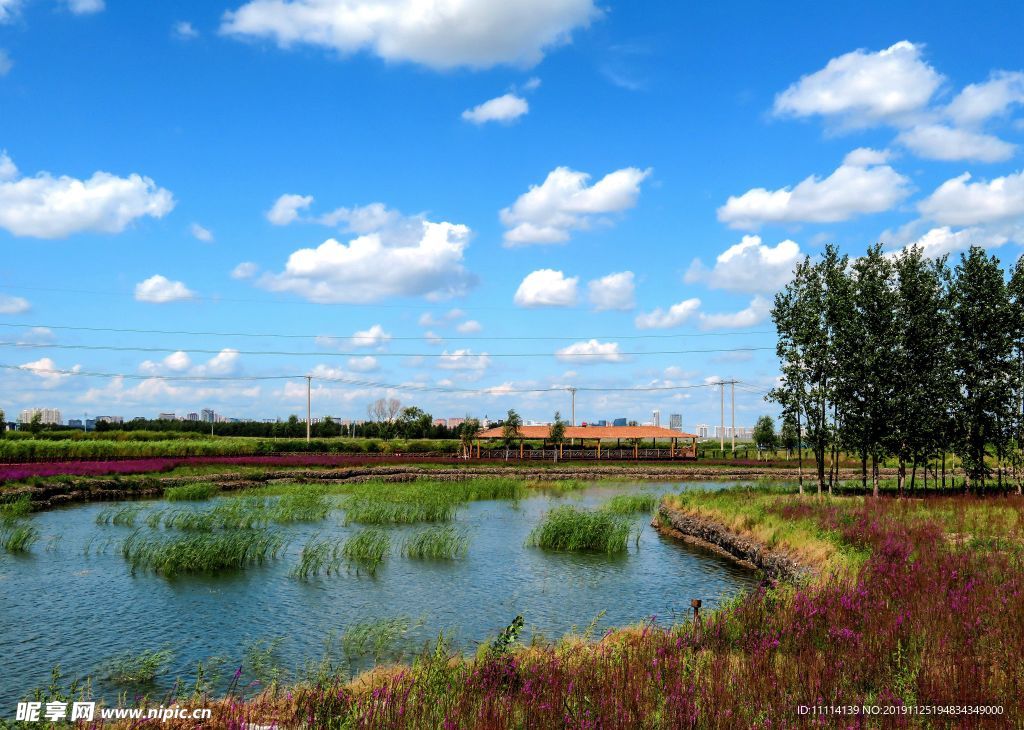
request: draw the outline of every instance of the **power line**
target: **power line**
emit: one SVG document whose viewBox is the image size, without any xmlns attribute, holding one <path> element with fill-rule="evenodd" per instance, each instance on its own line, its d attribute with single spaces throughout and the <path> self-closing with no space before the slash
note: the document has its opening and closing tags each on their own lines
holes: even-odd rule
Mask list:
<svg viewBox="0 0 1024 730">
<path fill-rule="evenodd" d="M 587 358 L 592 357 L 603 358 L 627 356 L 670 355 L 774 351 L 775 347 L 743 347 L 739 348 L 717 348 L 673 350 L 595 352 L 531 352 L 509 353 L 472 353 L 376 352 L 373 357 L 468 358 L 491 357 L 515 358 L 536 357 L 559 357 L 566 359 Z M 224 349 L 184 347 L 149 347 L 21 342 L 17 341 L 0 341 L 0 347 L 13 347 L 17 348 L 160 353 L 172 353 L 182 351 L 203 354 L 220 354 Z M 366 352 L 297 351 L 277 350 L 232 350 L 239 355 L 264 356 L 353 357 L 366 356 Z"/>
<path fill-rule="evenodd" d="M 377 335 L 322 335 L 275 333 L 229 332 L 98 327 L 34 324 L 0 323 L 0 327 L 17 328 L 43 328 L 52 330 L 193 336 L 242 337 L 250 338 L 315 339 L 362 341 L 376 342 L 381 337 Z M 478 341 L 551 340 L 555 341 L 601 339 L 631 340 L 646 339 L 664 339 L 758 335 L 775 334 L 771 330 L 751 331 L 626 335 L 568 335 L 560 336 L 516 335 L 444 336 L 439 339 L 454 341 Z M 437 338 L 425 336 L 395 336 L 387 335 L 386 341 L 433 341 Z"/>
</svg>

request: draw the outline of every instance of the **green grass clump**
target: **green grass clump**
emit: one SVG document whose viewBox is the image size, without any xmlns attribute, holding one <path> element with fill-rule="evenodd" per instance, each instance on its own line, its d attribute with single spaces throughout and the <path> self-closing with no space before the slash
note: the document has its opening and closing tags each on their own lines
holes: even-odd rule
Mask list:
<svg viewBox="0 0 1024 730">
<path fill-rule="evenodd" d="M 659 503 L 659 499 L 657 495 L 650 493 L 637 493 L 635 494 L 622 494 L 614 496 L 602 505 L 601 509 L 610 513 L 623 515 L 644 512 L 652 512 Z"/>
<path fill-rule="evenodd" d="M 31 499 L 28 495 L 24 495 L 15 500 L 0 503 L 0 524 L 4 524 L 9 525 L 29 515 L 32 511 Z"/>
<path fill-rule="evenodd" d="M 331 505 L 325 497 L 324 491 L 311 488 L 282 495 L 270 511 L 270 521 L 281 523 L 312 522 L 323 520 L 331 510 Z"/>
<path fill-rule="evenodd" d="M 377 568 L 390 551 L 390 536 L 382 530 L 372 528 L 363 530 L 349 537 L 345 542 L 342 548 L 342 555 L 351 563 L 359 567 L 365 568 L 371 575 L 375 574 Z"/>
<path fill-rule="evenodd" d="M 198 483 L 175 487 L 169 487 L 164 492 L 164 498 L 168 501 L 202 501 L 210 499 L 217 491 L 217 487 L 209 483 Z"/>
<path fill-rule="evenodd" d="M 531 531 L 526 544 L 546 549 L 560 551 L 592 551 L 608 553 L 625 552 L 631 531 L 629 522 L 621 517 L 602 510 L 593 511 L 581 510 L 571 506 L 559 506 L 547 513 L 541 523 Z"/>
<path fill-rule="evenodd" d="M 97 515 L 96 522 L 99 525 L 113 525 L 129 527 L 133 527 L 142 510 L 142 506 L 135 504 L 125 504 L 127 505 L 114 506 L 103 510 Z"/>
<path fill-rule="evenodd" d="M 154 528 L 161 524 L 166 528 L 195 532 L 209 532 L 217 530 L 229 530 L 252 529 L 265 526 L 269 522 L 270 512 L 269 502 L 266 498 L 250 497 L 223 499 L 209 509 L 201 510 L 189 508 L 180 508 L 172 510 L 158 510 L 147 517 L 147 524 Z"/>
<path fill-rule="evenodd" d="M 340 567 L 342 559 L 342 544 L 340 540 L 331 540 L 323 539 L 318 536 L 313 536 L 302 549 L 299 563 L 292 571 L 293 576 L 304 580 L 323 574 L 329 575 L 340 572 Z"/>
<path fill-rule="evenodd" d="M 146 537 L 137 532 L 127 538 L 121 546 L 122 556 L 129 564 L 133 573 L 137 570 L 151 571 L 167 577 L 190 573 L 214 572 L 227 569 L 238 569 L 261 564 L 277 558 L 285 546 L 285 540 L 280 534 L 248 530 L 217 533 L 201 533 L 170 539 Z"/>
<path fill-rule="evenodd" d="M 28 551 L 31 547 L 39 538 L 39 534 L 34 526 L 21 524 L 4 527 L 0 532 L 0 544 L 2 544 L 5 551 L 9 553 L 23 553 Z"/>
<path fill-rule="evenodd" d="M 339 642 L 347 658 L 351 661 L 361 657 L 372 656 L 376 662 L 383 656 L 397 651 L 399 643 L 410 631 L 422 625 L 422 619 L 414 622 L 407 617 L 395 617 L 354 624 L 345 631 Z"/>
<path fill-rule="evenodd" d="M 406 557 L 416 559 L 453 559 L 465 556 L 468 550 L 469 539 L 465 533 L 457 532 L 454 528 L 446 526 L 434 526 L 420 531 L 406 538 L 402 545 L 401 552 Z"/>
<path fill-rule="evenodd" d="M 110 662 L 105 672 L 106 678 L 114 683 L 124 685 L 145 685 L 152 684 L 159 675 L 163 673 L 173 657 L 173 652 L 166 648 L 161 650 L 151 651 L 147 650 L 137 655 L 127 654 L 116 657 Z"/>
<path fill-rule="evenodd" d="M 410 524 L 420 522 L 439 522 L 450 521 L 455 515 L 456 505 L 446 500 L 438 499 L 427 499 L 423 501 L 396 501 L 385 498 L 353 495 L 344 502 L 346 524 L 352 523 L 369 524 Z"/>
</svg>

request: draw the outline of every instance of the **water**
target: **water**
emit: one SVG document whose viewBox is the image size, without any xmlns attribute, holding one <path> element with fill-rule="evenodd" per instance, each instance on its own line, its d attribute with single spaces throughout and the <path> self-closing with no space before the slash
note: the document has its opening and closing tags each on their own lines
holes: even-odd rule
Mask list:
<svg viewBox="0 0 1024 730">
<path fill-rule="evenodd" d="M 722 484 L 666 484 L 612 485 L 601 483 L 562 496 L 539 493 L 519 501 L 482 501 L 460 506 L 454 525 L 470 534 L 468 557 L 439 563 L 390 556 L 372 577 L 351 573 L 302 581 L 288 575 L 309 536 L 340 537 L 360 526 L 343 527 L 343 512 L 337 509 L 322 523 L 280 526 L 292 540 L 285 556 L 270 565 L 203 576 L 183 576 L 170 580 L 144 572 L 132 575 L 117 549 L 117 542 L 132 532 L 132 528 L 96 525 L 96 515 L 112 503 L 75 506 L 34 515 L 32 521 L 42 535 L 29 556 L 0 555 L 0 714 L 37 687 L 47 687 L 51 670 L 58 663 L 67 679 L 99 674 L 112 657 L 170 646 L 175 656 L 159 686 L 168 687 L 176 677 L 191 685 L 197 661 L 225 658 L 228 676 L 244 661 L 246 646 L 280 637 L 275 661 L 292 676 L 323 655 L 326 638 L 358 623 L 383 618 L 408 617 L 416 628 L 405 637 L 405 646 L 417 648 L 443 630 L 466 652 L 493 638 L 519 614 L 526 618 L 525 640 L 535 634 L 554 639 L 577 627 L 582 630 L 602 613 L 597 631 L 652 618 L 666 625 L 688 614 L 691 598 L 701 598 L 708 609 L 757 583 L 753 574 L 727 560 L 660 535 L 649 525 L 650 515 L 632 516 L 641 538 L 623 555 L 553 553 L 524 546 L 528 534 L 550 507 L 565 503 L 591 507 L 625 491 L 676 492 L 683 488 L 719 488 Z M 113 702 L 118 688 L 97 678 L 94 693 Z M 391 527 L 393 554 L 410 527 Z M 144 511 L 166 506 L 162 501 L 146 501 Z M 106 542 L 110 546 L 99 555 L 94 552 Z M 195 505 L 207 509 L 212 501 Z"/>
</svg>

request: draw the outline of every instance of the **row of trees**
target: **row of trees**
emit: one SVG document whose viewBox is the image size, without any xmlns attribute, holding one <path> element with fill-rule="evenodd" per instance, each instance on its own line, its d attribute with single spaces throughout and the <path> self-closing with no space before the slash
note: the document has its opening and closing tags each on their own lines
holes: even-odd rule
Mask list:
<svg viewBox="0 0 1024 730">
<path fill-rule="evenodd" d="M 898 487 L 902 494 L 910 465 L 911 483 L 919 465 L 945 461 L 948 452 L 962 460 L 965 488 L 984 485 L 995 469 L 1000 485 L 1008 465 L 1020 489 L 1024 413 L 1024 258 L 1007 274 L 996 257 L 975 246 L 962 254 L 952 269 L 946 257 L 931 259 L 917 246 L 892 256 L 876 244 L 862 257 L 852 260 L 831 245 L 817 262 L 808 257 L 796 266 L 792 281 L 775 298 L 772 317 L 777 329 L 781 379 L 768 397 L 782 405 L 784 423 L 795 423 L 799 440 L 813 451 L 819 493 L 824 489 L 826 464 L 837 469 L 841 449 L 859 455 L 865 485 L 870 461 L 874 493 L 878 493 L 879 463 L 887 457 L 897 459 Z"/>
</svg>

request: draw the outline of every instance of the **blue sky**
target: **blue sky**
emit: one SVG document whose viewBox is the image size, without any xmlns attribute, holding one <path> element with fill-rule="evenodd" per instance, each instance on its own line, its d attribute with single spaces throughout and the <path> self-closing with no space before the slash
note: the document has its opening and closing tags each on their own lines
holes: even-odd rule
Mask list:
<svg viewBox="0 0 1024 730">
<path fill-rule="evenodd" d="M 213 407 L 229 416 L 275 417 L 304 411 L 304 382 L 242 378 L 318 374 L 313 413 L 359 419 L 372 398 L 390 394 L 442 417 L 499 415 L 512 406 L 533 420 L 568 411 L 567 394 L 518 391 L 569 386 L 621 389 L 578 395 L 577 420 L 683 413 L 686 428 L 718 419 L 718 395 L 704 383 L 737 377 L 737 424 L 775 410 L 759 398 L 778 374 L 773 351 L 679 352 L 774 347 L 768 304 L 795 260 L 833 240 L 854 255 L 878 239 L 894 249 L 919 241 L 934 255 L 981 243 L 1013 262 L 1024 239 L 1024 181 L 1019 144 L 1024 140 L 1024 63 L 1018 45 L 1024 10 L 1016 3 L 704 4 L 526 0 L 522 3 L 336 0 L 131 3 L 114 0 L 0 0 L 0 324 L 0 364 L 24 368 L 0 371 L 0 406 L 10 414 L 27 407 L 60 407 L 64 412 L 134 416 Z M 75 330 L 64 327 L 294 335 L 284 338 Z M 163 376 L 235 378 L 210 382 L 166 380 Z M 131 378 L 99 378 L 80 373 L 126 374 Z"/>
</svg>

